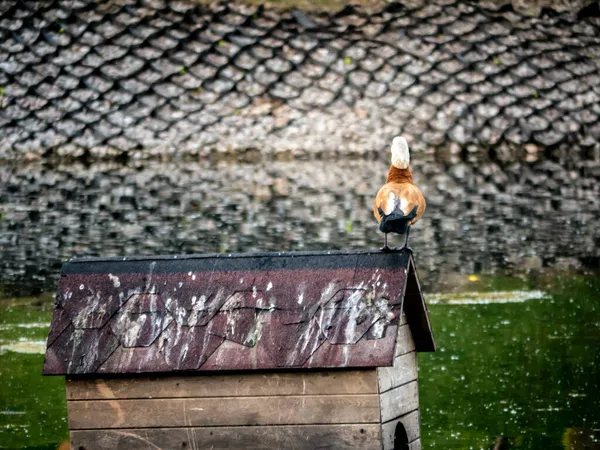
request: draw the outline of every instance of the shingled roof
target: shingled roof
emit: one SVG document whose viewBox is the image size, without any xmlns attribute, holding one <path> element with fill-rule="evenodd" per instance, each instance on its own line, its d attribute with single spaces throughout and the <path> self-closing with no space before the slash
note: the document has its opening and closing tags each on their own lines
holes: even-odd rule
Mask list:
<svg viewBox="0 0 600 450">
<path fill-rule="evenodd" d="M 362 252 L 281 253 L 120 258 L 88 258 L 71 260 L 63 266 L 47 347 L 44 369 L 46 375 L 238 370 L 258 369 L 372 367 L 391 365 L 396 341 L 398 323 L 404 310 L 418 351 L 433 351 L 435 347 L 425 306 L 420 290 L 411 252 Z"/>
</svg>

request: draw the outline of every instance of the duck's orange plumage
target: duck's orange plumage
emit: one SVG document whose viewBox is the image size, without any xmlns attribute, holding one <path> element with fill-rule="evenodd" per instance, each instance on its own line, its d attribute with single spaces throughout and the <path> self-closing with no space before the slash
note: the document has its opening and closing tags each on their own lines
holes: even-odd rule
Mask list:
<svg viewBox="0 0 600 450">
<path fill-rule="evenodd" d="M 394 232 L 407 235 L 408 240 L 409 227 L 416 223 L 424 213 L 426 206 L 426 201 L 420 189 L 414 184 L 409 163 L 410 160 L 408 146 L 405 139 L 401 137 L 396 137 L 392 146 L 392 164 L 389 170 L 386 182 L 378 192 L 374 202 L 374 216 L 380 224 L 380 230 L 386 233 L 386 243 L 383 249 L 387 249 L 387 232 Z"/>
</svg>

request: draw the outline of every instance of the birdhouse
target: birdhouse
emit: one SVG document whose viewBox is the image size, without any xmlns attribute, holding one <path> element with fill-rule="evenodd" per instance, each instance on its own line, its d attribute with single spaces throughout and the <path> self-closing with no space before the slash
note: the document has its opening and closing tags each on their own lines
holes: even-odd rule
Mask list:
<svg viewBox="0 0 600 450">
<path fill-rule="evenodd" d="M 436 350 L 411 252 L 360 252 L 331 252 L 74 259 L 63 265 L 45 356 L 44 375 L 65 375 L 72 449 L 152 448 L 268 449 L 421 449 L 416 352 Z"/>
</svg>

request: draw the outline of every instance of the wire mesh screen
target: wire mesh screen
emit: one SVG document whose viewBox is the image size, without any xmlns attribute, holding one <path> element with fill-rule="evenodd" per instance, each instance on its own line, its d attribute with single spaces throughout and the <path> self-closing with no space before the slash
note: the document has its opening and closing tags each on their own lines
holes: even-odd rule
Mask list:
<svg viewBox="0 0 600 450">
<path fill-rule="evenodd" d="M 281 12 L 252 7 L 224 4 L 205 6 L 184 2 L 146 0 L 120 0 L 103 3 L 67 0 L 54 2 L 3 2 L 0 8 L 0 156 L 6 159 L 29 155 L 92 155 L 98 157 L 138 152 L 146 156 L 175 152 L 182 154 L 245 150 L 315 152 L 337 151 L 362 153 L 387 146 L 392 136 L 404 132 L 416 147 L 478 152 L 486 148 L 502 159 L 513 157 L 515 152 L 534 153 L 540 149 L 566 145 L 592 149 L 600 140 L 600 18 L 546 11 L 539 17 L 524 17 L 508 6 L 496 9 L 461 0 L 444 0 L 410 7 L 395 3 L 375 14 L 348 7 L 336 13 Z"/>
</svg>

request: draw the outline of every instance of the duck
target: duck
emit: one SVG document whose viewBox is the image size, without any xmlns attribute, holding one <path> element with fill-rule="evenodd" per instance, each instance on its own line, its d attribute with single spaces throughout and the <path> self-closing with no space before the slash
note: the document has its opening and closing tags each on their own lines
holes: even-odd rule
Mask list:
<svg viewBox="0 0 600 450">
<path fill-rule="evenodd" d="M 402 136 L 397 136 L 392 140 L 391 151 L 391 164 L 385 184 L 380 188 L 376 196 L 373 207 L 373 213 L 379 225 L 379 230 L 384 233 L 384 246 L 380 249 L 387 252 L 408 250 L 412 251 L 408 246 L 408 239 L 411 227 L 421 218 L 426 208 L 426 201 L 420 189 L 414 182 L 410 166 L 410 152 L 407 140 Z M 388 243 L 388 233 L 394 233 L 406 236 L 404 246 L 400 248 L 389 248 Z"/>
</svg>

